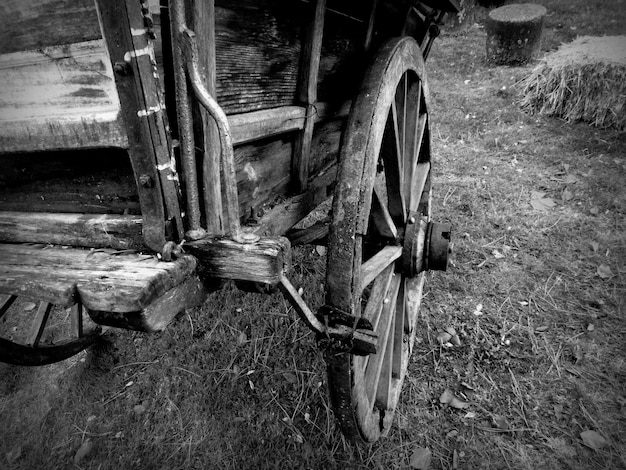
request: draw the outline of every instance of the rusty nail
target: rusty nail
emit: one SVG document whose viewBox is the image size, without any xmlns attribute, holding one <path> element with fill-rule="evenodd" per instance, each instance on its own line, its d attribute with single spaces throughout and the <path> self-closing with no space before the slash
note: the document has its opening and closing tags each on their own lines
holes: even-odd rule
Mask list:
<svg viewBox="0 0 626 470">
<path fill-rule="evenodd" d="M 118 61 L 113 65 L 113 69 L 116 74 L 121 75 L 123 76 L 128 75 L 130 69 L 127 63 L 122 61 Z"/>
<path fill-rule="evenodd" d="M 149 188 L 153 187 L 153 181 L 151 177 L 148 175 L 144 174 L 139 176 L 139 182 L 143 188 Z"/>
</svg>

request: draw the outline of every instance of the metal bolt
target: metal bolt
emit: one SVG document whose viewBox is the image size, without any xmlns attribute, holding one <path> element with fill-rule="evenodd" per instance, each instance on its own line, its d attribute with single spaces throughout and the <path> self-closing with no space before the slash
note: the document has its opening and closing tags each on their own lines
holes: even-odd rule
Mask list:
<svg viewBox="0 0 626 470">
<path fill-rule="evenodd" d="M 151 177 L 149 175 L 143 174 L 144 175 L 140 175 L 139 180 L 140 185 L 145 188 L 150 188 L 154 186 L 153 181 Z"/>
<path fill-rule="evenodd" d="M 113 65 L 113 69 L 116 74 L 124 76 L 128 75 L 130 71 L 129 65 L 126 62 L 122 61 L 118 61 Z"/>
</svg>

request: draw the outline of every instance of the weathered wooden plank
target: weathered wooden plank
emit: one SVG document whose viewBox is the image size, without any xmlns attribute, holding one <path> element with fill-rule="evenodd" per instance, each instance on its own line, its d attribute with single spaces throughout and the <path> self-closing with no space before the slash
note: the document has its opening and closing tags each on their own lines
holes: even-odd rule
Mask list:
<svg viewBox="0 0 626 470">
<path fill-rule="evenodd" d="M 140 249 L 144 247 L 141 230 L 142 220 L 141 216 L 123 215 L 101 215 L 19 212 L 0 211 L 0 240 L 4 242 L 18 243 L 22 242 L 56 244 L 99 248 L 108 247 L 118 249 Z"/>
<path fill-rule="evenodd" d="M 313 0 L 311 4 L 309 17 L 310 21 L 307 28 L 301 54 L 297 96 L 298 102 L 306 107 L 305 123 L 302 131 L 297 135 L 292 162 L 292 169 L 293 187 L 296 193 L 306 191 L 308 185 L 309 167 L 311 144 L 316 117 L 314 104 L 317 100 L 317 89 L 324 24 L 326 0 Z"/>
<path fill-rule="evenodd" d="M 0 153 L 24 151 L 103 147 L 127 147 L 127 138 L 119 118 L 119 99 L 115 85 L 112 68 L 102 39 L 92 41 L 0 55 Z"/>
<path fill-rule="evenodd" d="M 88 310 L 90 317 L 98 324 L 146 332 L 155 332 L 164 330 L 176 316 L 185 310 L 197 306 L 205 300 L 208 291 L 205 285 L 197 275 L 193 275 L 188 278 L 153 301 L 149 306 L 142 310 L 134 312 L 113 312 Z"/>
<path fill-rule="evenodd" d="M 99 250 L 93 251 L 74 248 L 63 249 L 58 247 L 45 248 L 35 245 L 19 245 L 0 244 L 0 293 L 25 296 L 68 307 L 80 300 L 86 308 L 93 310 L 125 312 L 139 311 L 146 308 L 157 298 L 183 282 L 196 268 L 197 262 L 194 257 L 185 255 L 172 262 L 161 262 L 152 256 L 129 253 L 117 254 L 112 250 Z"/>
<path fill-rule="evenodd" d="M 69 44 L 100 38 L 101 36 L 93 0 L 3 0 L 0 4 L 0 54 L 33 49 L 38 49 L 54 45 Z"/>
<path fill-rule="evenodd" d="M 211 278 L 243 280 L 268 284 L 278 284 L 282 276 L 290 269 L 291 261 L 290 241 L 283 237 L 274 238 L 262 238 L 257 242 L 249 244 L 240 244 L 228 239 L 206 239 L 187 243 L 185 247 L 187 251 L 197 257 L 201 265 L 201 275 Z"/>
<path fill-rule="evenodd" d="M 151 64 L 152 47 L 134 50 L 131 26 L 141 14 L 139 3 L 129 0 L 119 0 L 115 2 L 103 0 L 97 0 L 100 21 L 111 62 L 119 65 L 119 73 L 114 74 L 121 105 L 121 114 L 128 137 L 130 157 L 134 173 L 143 216 L 143 234 L 146 245 L 157 252 L 161 250 L 166 241 L 165 230 L 165 203 L 162 190 L 160 175 L 157 166 L 159 147 L 154 147 L 153 136 L 161 134 L 157 121 L 147 118 L 152 114 L 157 119 L 162 119 L 163 110 L 160 105 L 158 110 L 149 108 L 144 94 L 148 83 L 155 80 L 155 74 Z M 173 169 L 169 166 L 163 170 L 171 173 Z"/>
<path fill-rule="evenodd" d="M 288 132 L 302 129 L 304 124 L 306 108 L 299 106 L 285 106 L 281 107 L 245 113 L 230 115 L 228 119 L 232 134 L 234 144 L 243 144 Z"/>
<path fill-rule="evenodd" d="M 278 204 L 266 211 L 264 215 L 258 221 L 256 232 L 263 235 L 276 235 L 285 233 L 292 227 L 301 220 L 320 204 L 332 195 L 332 188 L 335 182 L 336 167 L 332 166 L 322 175 L 317 178 L 311 183 L 307 192 L 290 198 Z"/>
<path fill-rule="evenodd" d="M 327 188 L 332 182 L 326 171 L 336 162 L 344 120 L 334 120 L 318 124 L 312 140 L 312 147 L 310 167 L 312 190 L 297 199 L 284 199 L 289 195 L 291 157 L 293 149 L 293 135 L 286 134 L 280 138 L 255 144 L 242 145 L 235 149 L 240 210 L 242 217 L 249 217 L 251 213 L 262 220 L 262 224 L 269 223 L 272 228 L 267 234 L 283 234 L 316 206 L 328 197 Z M 282 210 L 272 211 L 277 206 L 282 206 Z M 315 182 L 320 178 L 324 181 L 321 185 Z M 271 216 L 267 215 L 269 211 L 273 212 Z"/>
</svg>

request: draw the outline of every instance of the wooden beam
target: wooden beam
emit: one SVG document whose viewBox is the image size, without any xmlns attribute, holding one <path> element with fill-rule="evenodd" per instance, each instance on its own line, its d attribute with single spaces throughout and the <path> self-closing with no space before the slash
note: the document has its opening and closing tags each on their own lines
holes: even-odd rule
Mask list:
<svg viewBox="0 0 626 470">
<path fill-rule="evenodd" d="M 41 243 L 98 248 L 131 249 L 140 249 L 144 247 L 142 236 L 142 216 L 122 215 L 109 215 L 53 213 L 20 212 L 0 211 L 0 241 L 15 243 Z"/>
<path fill-rule="evenodd" d="M 301 64 L 299 74 L 297 98 L 299 103 L 303 104 L 306 108 L 305 120 L 303 130 L 297 137 L 292 162 L 292 177 L 294 181 L 294 188 L 297 193 L 306 191 L 308 185 L 311 144 L 316 117 L 316 109 L 314 105 L 317 100 L 317 90 L 324 23 L 326 0 L 316 0 L 311 3 L 312 9 L 312 19 L 308 27 L 306 36 L 301 48 Z"/>
<path fill-rule="evenodd" d="M 210 278 L 242 280 L 274 285 L 279 283 L 283 275 L 291 268 L 291 250 L 289 241 L 283 237 L 274 238 L 261 238 L 258 242 L 247 244 L 238 243 L 226 238 L 203 239 L 185 244 L 185 250 L 193 255 L 199 260 L 201 267 L 200 275 Z"/>
<path fill-rule="evenodd" d="M 161 250 L 166 241 L 165 230 L 166 208 L 167 203 L 167 216 L 179 218 L 174 209 L 175 202 L 171 197 L 175 175 L 171 166 L 170 151 L 164 119 L 164 104 L 160 101 L 160 95 L 155 92 L 155 74 L 151 60 L 153 50 L 144 33 L 134 37 L 133 31 L 143 31 L 143 20 L 139 3 L 132 0 L 97 0 L 99 19 L 113 68 L 121 106 L 121 114 L 127 131 L 129 144 L 129 153 L 137 186 L 143 218 L 143 234 L 146 245 L 157 252 Z M 163 186 L 161 172 L 169 182 L 167 186 Z M 182 223 L 177 219 L 177 232 L 180 232 Z M 137 48 L 139 41 L 146 47 Z"/>
<path fill-rule="evenodd" d="M 336 167 L 334 165 L 324 173 L 314 180 L 314 182 L 305 193 L 294 196 L 275 206 L 271 210 L 267 211 L 259 221 L 256 230 L 257 234 L 270 235 L 276 235 L 285 233 L 292 227 L 312 211 L 316 207 L 332 195 L 332 189 L 335 183 Z"/>
<path fill-rule="evenodd" d="M 164 330 L 174 319 L 178 315 L 187 309 L 192 308 L 202 303 L 208 294 L 207 288 L 198 275 L 192 275 L 180 284 L 169 290 L 155 300 L 144 309 L 133 312 L 116 312 L 88 310 L 90 316 L 94 322 L 104 325 L 146 332 L 156 332 Z"/>
<path fill-rule="evenodd" d="M 306 108 L 299 106 L 285 106 L 281 107 L 251 112 L 232 115 L 228 117 L 229 124 L 231 129 L 234 144 L 243 144 L 288 132 L 303 129 L 306 115 Z"/>
</svg>

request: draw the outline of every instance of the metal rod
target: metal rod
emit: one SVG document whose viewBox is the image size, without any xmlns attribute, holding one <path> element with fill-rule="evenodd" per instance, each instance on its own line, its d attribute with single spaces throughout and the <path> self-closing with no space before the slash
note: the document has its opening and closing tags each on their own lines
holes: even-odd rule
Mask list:
<svg viewBox="0 0 626 470">
<path fill-rule="evenodd" d="M 227 116 L 205 87 L 198 67 L 197 56 L 197 48 L 192 31 L 186 29 L 183 34 L 187 47 L 188 56 L 185 61 L 191 85 L 195 95 L 199 102 L 207 111 L 215 121 L 217 125 L 221 148 L 221 158 L 225 187 L 226 211 L 228 219 L 228 228 L 233 240 L 240 242 L 251 242 L 249 234 L 242 234 L 239 218 L 239 207 L 237 189 L 233 143 Z"/>
<path fill-rule="evenodd" d="M 174 72 L 175 76 L 178 114 L 178 126 L 181 145 L 181 159 L 185 189 L 188 227 L 186 236 L 192 240 L 202 238 L 206 233 L 200 225 L 200 210 L 193 127 L 190 98 L 188 94 L 187 79 L 185 68 L 183 46 L 176 36 L 182 34 L 186 30 L 184 6 L 181 0 L 172 1 L 170 10 L 173 27 L 172 32 Z"/>
</svg>

